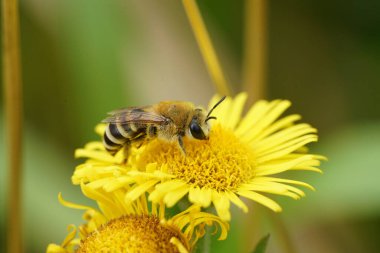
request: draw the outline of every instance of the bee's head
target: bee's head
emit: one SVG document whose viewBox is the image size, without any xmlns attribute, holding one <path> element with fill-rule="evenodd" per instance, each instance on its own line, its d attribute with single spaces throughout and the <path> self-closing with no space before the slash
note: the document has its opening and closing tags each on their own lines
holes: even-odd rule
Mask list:
<svg viewBox="0 0 380 253">
<path fill-rule="evenodd" d="M 190 122 L 189 126 L 189 130 L 191 137 L 201 140 L 207 140 L 209 136 L 209 126 L 208 121 L 212 119 L 216 119 L 216 117 L 212 116 L 210 116 L 212 112 L 225 98 L 225 95 L 223 98 L 216 103 L 208 113 L 203 109 L 199 108 L 195 109 L 195 112 Z"/>
</svg>

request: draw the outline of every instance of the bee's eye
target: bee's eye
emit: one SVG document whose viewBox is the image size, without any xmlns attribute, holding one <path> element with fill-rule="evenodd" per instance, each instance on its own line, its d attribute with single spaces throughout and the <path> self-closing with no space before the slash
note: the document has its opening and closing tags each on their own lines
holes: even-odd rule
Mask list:
<svg viewBox="0 0 380 253">
<path fill-rule="evenodd" d="M 206 139 L 205 135 L 204 135 L 203 131 L 199 125 L 195 120 L 192 120 L 190 124 L 190 130 L 191 134 L 195 139 L 199 139 L 202 140 Z"/>
</svg>

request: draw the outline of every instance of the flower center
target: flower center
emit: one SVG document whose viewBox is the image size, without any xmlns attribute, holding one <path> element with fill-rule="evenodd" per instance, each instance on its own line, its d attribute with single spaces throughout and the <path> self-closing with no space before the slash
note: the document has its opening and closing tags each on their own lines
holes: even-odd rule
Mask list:
<svg viewBox="0 0 380 253">
<path fill-rule="evenodd" d="M 253 175 L 253 165 L 254 161 L 252 153 L 247 145 L 241 142 L 234 134 L 231 130 L 224 129 L 218 124 L 211 129 L 209 140 L 202 141 L 196 140 L 184 139 L 184 146 L 187 154 L 184 157 L 176 143 L 168 143 L 163 141 L 157 140 L 150 142 L 138 158 L 139 167 L 151 163 L 156 163 L 160 166 L 167 166 L 168 172 L 183 180 L 187 183 L 196 187 L 213 189 L 223 191 L 236 189 L 237 186 L 248 181 Z"/>
<path fill-rule="evenodd" d="M 170 242 L 171 238 L 176 237 L 183 245 L 187 246 L 186 240 L 179 230 L 169 225 L 161 224 L 159 220 L 156 216 L 140 215 L 128 215 L 110 221 L 99 229 L 95 231 L 83 240 L 82 240 L 77 253 L 114 252 L 149 253 L 162 252 L 166 252 L 170 253 L 179 252 L 178 248 Z"/>
</svg>

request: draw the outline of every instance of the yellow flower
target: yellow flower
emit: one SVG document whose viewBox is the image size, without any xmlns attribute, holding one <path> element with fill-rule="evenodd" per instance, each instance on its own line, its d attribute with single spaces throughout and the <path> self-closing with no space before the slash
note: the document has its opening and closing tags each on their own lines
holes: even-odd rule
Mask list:
<svg viewBox="0 0 380 253">
<path fill-rule="evenodd" d="M 85 252 L 89 253 L 96 252 L 136 252 L 143 253 L 166 252 L 170 253 L 175 252 L 184 253 L 191 252 L 198 239 L 204 235 L 205 231 L 204 226 L 207 225 L 218 224 L 221 228 L 220 241 L 227 237 L 228 224 L 220 220 L 220 218 L 211 214 L 200 212 L 200 207 L 195 205 L 169 219 L 165 219 L 165 205 L 161 204 L 157 205 L 153 203 L 149 209 L 145 195 L 141 195 L 135 202 L 127 203 L 123 201 L 123 191 L 121 190 L 108 193 L 101 190 L 96 190 L 83 184 L 82 183 L 81 187 L 84 194 L 88 197 L 96 200 L 101 211 L 98 211 L 90 207 L 71 203 L 66 201 L 59 194 L 59 199 L 62 204 L 68 207 L 86 210 L 84 218 L 87 222 L 79 227 L 79 234 L 80 238 L 75 238 L 76 234 L 76 229 L 73 225 L 69 226 L 70 232 L 61 245 L 50 244 L 47 249 L 47 253 L 68 253 L 75 252 L 80 253 Z"/>
<path fill-rule="evenodd" d="M 172 144 L 159 140 L 152 140 L 138 149 L 132 149 L 129 157 L 124 157 L 124 150 L 119 151 L 114 157 L 106 152 L 100 142 L 91 143 L 83 149 L 78 149 L 75 156 L 89 158 L 85 163 L 77 167 L 73 177 L 73 182 L 77 184 L 81 182 L 89 183 L 90 187 L 99 187 L 108 192 L 125 187 L 129 189 L 124 198 L 127 202 L 135 200 L 142 194 L 149 192 L 149 200 L 155 203 L 164 203 L 169 207 L 173 206 L 181 199 L 187 195 L 190 202 L 206 208 L 213 204 L 219 216 L 225 220 L 230 220 L 230 201 L 247 213 L 248 208 L 239 197 L 247 198 L 257 202 L 277 212 L 281 211 L 281 207 L 275 202 L 263 194 L 268 193 L 287 196 L 296 200 L 305 195 L 303 191 L 294 186 L 301 186 L 314 190 L 309 184 L 302 182 L 273 176 L 289 170 L 305 170 L 321 172 L 319 168 L 320 162 L 324 157 L 307 153 L 306 144 L 317 141 L 316 129 L 307 124 L 295 124 L 300 119 L 300 115 L 292 115 L 279 119 L 280 115 L 290 106 L 290 102 L 285 100 L 261 101 L 252 106 L 244 117 L 241 116 L 247 95 L 241 92 L 235 99 L 227 98 L 212 114 L 218 118 L 213 123 L 208 140 L 203 141 L 185 139 L 186 157 L 181 153 L 176 144 Z M 216 96 L 210 101 L 210 105 L 214 105 L 221 97 Z M 104 130 L 104 126 L 99 125 L 97 130 L 101 135 Z"/>
</svg>

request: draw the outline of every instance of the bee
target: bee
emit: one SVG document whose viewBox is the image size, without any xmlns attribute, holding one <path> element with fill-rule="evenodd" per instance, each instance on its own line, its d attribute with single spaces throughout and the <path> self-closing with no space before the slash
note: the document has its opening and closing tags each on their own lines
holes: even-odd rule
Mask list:
<svg viewBox="0 0 380 253">
<path fill-rule="evenodd" d="M 205 109 L 199 107 L 195 107 L 193 103 L 182 101 L 164 101 L 154 105 L 141 107 L 130 107 L 110 112 L 108 117 L 101 122 L 107 123 L 103 138 L 103 144 L 106 150 L 113 154 L 125 146 L 127 152 L 132 144 L 136 144 L 141 146 L 144 142 L 149 141 L 155 138 L 173 143 L 177 143 L 179 148 L 184 156 L 186 153 L 183 141 L 184 136 L 191 139 L 208 140 L 210 128 L 208 121 L 216 118 L 210 114 L 226 97 L 222 97 L 207 113 Z"/>
</svg>

